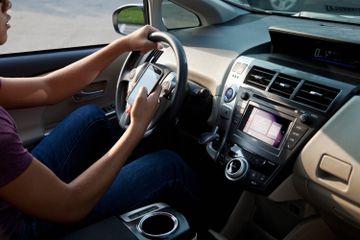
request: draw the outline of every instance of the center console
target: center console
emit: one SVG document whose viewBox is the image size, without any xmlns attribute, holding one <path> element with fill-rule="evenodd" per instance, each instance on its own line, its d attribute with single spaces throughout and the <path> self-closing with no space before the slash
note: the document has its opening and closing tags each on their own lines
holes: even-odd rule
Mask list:
<svg viewBox="0 0 360 240">
<path fill-rule="evenodd" d="M 258 54 L 254 56 L 240 56 L 234 63 L 227 78 L 220 102 L 219 114 L 213 134 L 217 136 L 213 141 L 207 143 L 207 151 L 214 160 L 223 167 L 226 178 L 235 182 L 241 182 L 245 189 L 266 194 L 271 192 L 286 175 L 286 169 L 291 169 L 296 156 L 309 139 L 346 100 L 355 87 L 350 84 L 322 76 L 294 69 L 290 66 L 279 64 L 273 60 L 271 55 L 263 54 Z"/>
<path fill-rule="evenodd" d="M 183 240 L 196 239 L 196 234 L 191 229 L 186 219 L 183 215 L 164 203 L 156 203 L 133 210 L 120 216 L 114 216 L 86 227 L 70 234 L 62 239 L 65 240 L 92 239 L 94 240 L 99 239 L 122 239 L 132 240 L 140 239 L 138 240 L 157 239 L 172 239 Z"/>
</svg>

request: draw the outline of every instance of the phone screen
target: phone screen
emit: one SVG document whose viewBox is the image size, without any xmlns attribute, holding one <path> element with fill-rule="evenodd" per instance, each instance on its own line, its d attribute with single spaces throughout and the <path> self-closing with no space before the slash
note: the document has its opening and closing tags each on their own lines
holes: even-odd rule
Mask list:
<svg viewBox="0 0 360 240">
<path fill-rule="evenodd" d="M 140 78 L 137 82 L 136 84 L 131 91 L 131 92 L 128 97 L 127 102 L 132 106 L 140 89 L 142 85 L 143 86 L 147 89 L 149 95 L 152 92 L 157 84 L 161 77 L 162 73 L 161 69 L 157 68 L 154 66 L 150 64 L 145 70 Z"/>
</svg>

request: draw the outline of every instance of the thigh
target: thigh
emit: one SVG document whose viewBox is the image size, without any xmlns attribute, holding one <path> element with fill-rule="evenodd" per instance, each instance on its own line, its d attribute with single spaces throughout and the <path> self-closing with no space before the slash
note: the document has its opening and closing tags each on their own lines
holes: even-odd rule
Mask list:
<svg viewBox="0 0 360 240">
<path fill-rule="evenodd" d="M 94 105 L 87 105 L 76 110 L 65 119 L 46 137 L 32 150 L 32 154 L 51 169 L 56 175 L 64 181 L 68 182 L 74 179 L 90 165 L 104 154 L 111 146 L 115 141 L 115 137 L 108 121 L 102 110 Z"/>
<path fill-rule="evenodd" d="M 200 188 L 198 180 L 192 171 L 178 155 L 168 150 L 161 151 L 146 155 L 128 164 L 121 170 L 111 187 L 103 197 L 89 216 L 88 221 L 96 221 L 111 216 L 121 214 L 148 204 L 162 201 L 167 203 L 171 206 L 185 214 L 199 208 L 199 198 Z"/>
</svg>

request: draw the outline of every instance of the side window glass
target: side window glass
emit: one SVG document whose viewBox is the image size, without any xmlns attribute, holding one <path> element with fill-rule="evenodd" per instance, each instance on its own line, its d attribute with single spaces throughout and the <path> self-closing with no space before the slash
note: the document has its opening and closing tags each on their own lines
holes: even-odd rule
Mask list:
<svg viewBox="0 0 360 240">
<path fill-rule="evenodd" d="M 117 1 L 81 0 L 63 0 L 59 1 L 53 0 L 12 0 L 12 8 L 9 12 L 11 18 L 9 23 L 11 27 L 8 31 L 8 39 L 6 43 L 0 47 L 0 54 L 22 53 L 26 52 L 48 50 L 77 47 L 99 45 L 108 43 L 119 37 L 119 34 L 115 32 L 111 20 L 114 11 L 126 2 L 130 2 L 134 4 L 142 4 L 142 0 Z M 141 16 L 137 16 L 136 21 L 141 21 Z M 128 21 L 133 20 L 123 16 Z"/>
<path fill-rule="evenodd" d="M 167 0 L 162 1 L 162 17 L 164 26 L 168 29 L 190 28 L 200 26 L 200 22 L 198 17 L 193 13 Z"/>
</svg>

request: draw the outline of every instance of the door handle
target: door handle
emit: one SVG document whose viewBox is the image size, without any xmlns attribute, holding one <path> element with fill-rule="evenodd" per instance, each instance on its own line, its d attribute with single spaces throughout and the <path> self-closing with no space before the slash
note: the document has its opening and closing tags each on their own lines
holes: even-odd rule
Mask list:
<svg viewBox="0 0 360 240">
<path fill-rule="evenodd" d="M 94 98 L 102 96 L 105 92 L 105 90 L 101 89 L 103 90 L 89 91 L 82 90 L 74 95 L 73 98 L 74 101 L 77 102 L 85 100 L 92 98 Z"/>
</svg>

